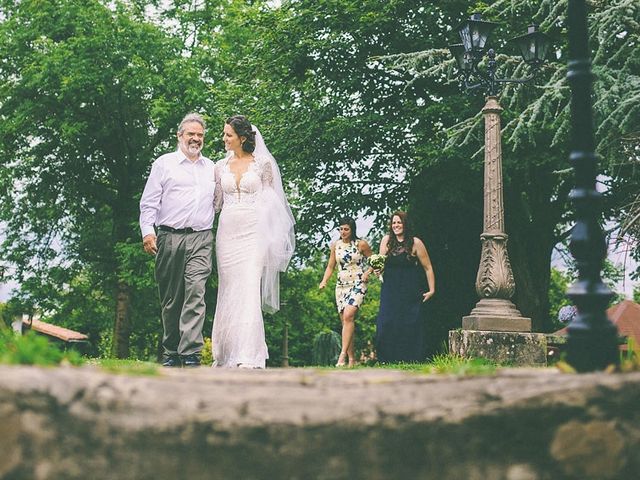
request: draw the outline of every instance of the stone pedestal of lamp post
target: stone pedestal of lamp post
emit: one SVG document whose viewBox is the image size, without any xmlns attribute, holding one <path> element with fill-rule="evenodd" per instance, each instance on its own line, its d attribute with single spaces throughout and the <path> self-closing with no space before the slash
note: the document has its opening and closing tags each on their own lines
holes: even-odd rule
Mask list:
<svg viewBox="0 0 640 480">
<path fill-rule="evenodd" d="M 507 241 L 508 237 L 505 233 L 504 222 L 500 112 L 502 110 L 495 96 L 489 96 L 483 109 L 485 120 L 484 211 L 481 260 L 476 281 L 476 289 L 480 299 L 470 314 L 462 318 L 462 330 L 449 331 L 449 342 L 450 352 L 464 356 L 483 357 L 497 362 L 518 365 L 546 365 L 546 341 L 544 335 L 531 333 L 531 319 L 522 316 L 510 299 L 516 290 L 507 250 Z"/>
</svg>

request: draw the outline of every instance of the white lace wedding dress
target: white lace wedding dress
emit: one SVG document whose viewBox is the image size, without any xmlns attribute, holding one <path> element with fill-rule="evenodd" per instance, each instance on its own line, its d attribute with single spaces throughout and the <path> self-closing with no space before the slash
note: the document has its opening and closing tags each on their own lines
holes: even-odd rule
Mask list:
<svg viewBox="0 0 640 480">
<path fill-rule="evenodd" d="M 256 157 L 236 185 L 236 178 L 229 168 L 229 159 L 225 158 L 216 164 L 216 173 L 220 179 L 223 193 L 223 203 L 216 238 L 216 255 L 219 284 L 212 336 L 214 367 L 238 367 L 265 368 L 268 351 L 266 343 L 261 304 L 261 276 L 263 271 L 264 245 L 265 238 L 258 238 L 260 229 L 259 222 L 263 221 L 262 200 L 264 191 L 270 189 L 273 181 L 273 174 L 269 159 Z"/>
</svg>

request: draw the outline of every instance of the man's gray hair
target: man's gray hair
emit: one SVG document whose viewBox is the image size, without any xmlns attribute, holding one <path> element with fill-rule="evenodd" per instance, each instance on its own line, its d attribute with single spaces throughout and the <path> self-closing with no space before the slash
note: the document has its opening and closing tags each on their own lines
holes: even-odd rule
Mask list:
<svg viewBox="0 0 640 480">
<path fill-rule="evenodd" d="M 206 124 L 204 118 L 200 114 L 196 113 L 188 113 L 182 120 L 179 125 L 178 129 L 178 133 L 182 133 L 184 131 L 184 127 L 187 123 L 191 123 L 195 122 L 200 124 L 205 131 L 206 129 Z"/>
</svg>

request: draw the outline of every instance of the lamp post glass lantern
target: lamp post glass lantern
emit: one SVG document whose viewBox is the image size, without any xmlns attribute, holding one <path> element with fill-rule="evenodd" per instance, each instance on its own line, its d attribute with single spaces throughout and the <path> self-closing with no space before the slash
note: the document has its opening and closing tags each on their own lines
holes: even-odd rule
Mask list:
<svg viewBox="0 0 640 480">
<path fill-rule="evenodd" d="M 471 54 L 466 51 L 463 44 L 453 44 L 448 47 L 452 54 L 455 59 L 458 66 L 459 70 L 466 72 L 470 71 L 473 67 L 473 63 Z"/>
<path fill-rule="evenodd" d="M 483 111 L 485 122 L 484 215 L 481 258 L 476 281 L 476 290 L 480 299 L 471 313 L 462 320 L 463 330 L 506 332 L 531 332 L 531 319 L 522 316 L 510 299 L 515 291 L 515 284 L 506 246 L 508 238 L 504 230 L 504 213 L 503 200 L 500 114 L 502 110 L 497 99 L 498 85 L 506 83 L 525 83 L 534 79 L 544 61 L 549 42 L 547 37 L 534 26 L 530 26 L 526 34 L 515 39 L 517 45 L 522 45 L 521 54 L 532 72 L 526 78 L 497 78 L 496 51 L 488 47 L 490 34 L 499 24 L 482 20 L 480 13 L 475 13 L 458 27 L 462 44 L 449 45 L 449 49 L 456 60 L 461 78 L 467 91 L 480 89 L 487 95 Z M 489 58 L 483 70 L 478 66 L 485 55 Z"/>
<path fill-rule="evenodd" d="M 514 38 L 509 41 L 515 43 L 520 51 L 522 58 L 527 64 L 535 67 L 542 64 L 545 60 L 550 43 L 548 37 L 543 33 L 538 30 L 538 26 L 533 24 L 528 27 L 528 33 Z"/>
<path fill-rule="evenodd" d="M 475 13 L 468 19 L 461 23 L 458 29 L 462 43 L 466 51 L 479 52 L 483 51 L 491 33 L 498 25 L 497 23 L 485 21 L 481 19 L 481 14 Z"/>
</svg>

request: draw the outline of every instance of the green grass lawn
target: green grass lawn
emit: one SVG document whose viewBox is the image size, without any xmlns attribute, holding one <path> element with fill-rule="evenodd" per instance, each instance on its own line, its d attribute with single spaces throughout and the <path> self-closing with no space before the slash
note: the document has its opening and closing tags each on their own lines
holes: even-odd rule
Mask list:
<svg viewBox="0 0 640 480">
<path fill-rule="evenodd" d="M 399 370 L 421 374 L 464 375 L 490 375 L 496 372 L 501 366 L 484 359 L 466 359 L 455 355 L 443 354 L 435 356 L 430 362 L 416 363 L 361 363 L 352 368 L 342 367 L 338 368 L 331 366 L 308 366 L 308 368 L 317 368 L 329 371 L 334 370 L 354 371 L 368 369 L 380 369 Z"/>
<path fill-rule="evenodd" d="M 357 365 L 354 370 L 371 368 L 400 370 L 424 374 L 442 374 L 465 375 L 492 375 L 500 366 L 485 359 L 466 359 L 455 355 L 443 354 L 434 357 L 431 361 L 423 363 L 385 363 L 363 364 Z"/>
<path fill-rule="evenodd" d="M 80 366 L 85 365 L 95 366 L 106 372 L 119 374 L 152 376 L 161 374 L 162 368 L 158 363 L 149 361 L 110 359 L 89 359 L 72 350 L 63 351 L 44 338 L 31 334 L 17 336 L 6 329 L 0 329 L 0 364 L 51 366 L 62 365 Z M 442 354 L 434 357 L 431 361 L 423 363 L 399 363 L 383 364 L 374 362 L 360 364 L 352 369 L 329 366 L 309 366 L 307 367 L 329 371 L 355 371 L 367 369 L 391 369 L 430 375 L 434 374 L 467 376 L 492 375 L 500 368 L 512 367 L 508 365 L 500 365 L 484 359 L 468 359 L 449 354 Z M 617 371 L 628 372 L 640 370 L 640 348 L 633 341 L 629 341 L 628 350 L 621 354 L 620 364 L 617 368 L 613 365 L 607 371 Z M 564 362 L 560 362 L 555 366 L 566 373 L 574 370 Z M 203 357 L 205 367 L 212 360 Z"/>
<path fill-rule="evenodd" d="M 96 366 L 105 371 L 111 373 L 130 375 L 154 376 L 159 374 L 161 368 L 159 364 L 147 361 L 115 359 L 111 358 L 107 359 L 91 359 L 87 360 L 87 364 Z"/>
<path fill-rule="evenodd" d="M 151 376 L 160 374 L 162 368 L 159 364 L 148 361 L 109 359 L 87 359 L 72 351 L 63 352 L 43 338 L 30 334 L 23 336 L 17 336 L 6 330 L 0 331 L 0 363 L 13 364 L 51 366 L 63 364 L 80 365 L 93 365 L 107 372 L 130 375 L 142 375 Z M 466 359 L 455 355 L 443 354 L 434 357 L 431 361 L 426 363 L 362 364 L 355 367 L 355 371 L 368 368 L 383 369 L 393 369 L 413 372 L 420 374 L 487 375 L 494 374 L 500 366 L 483 359 Z M 330 370 L 338 370 L 334 367 L 313 367 Z M 205 366 L 210 359 L 204 358 Z"/>
<path fill-rule="evenodd" d="M 306 368 L 320 368 L 324 370 L 348 370 L 353 371 L 369 369 L 390 369 L 406 371 L 421 374 L 483 375 L 489 375 L 495 373 L 499 366 L 484 359 L 467 359 L 450 355 L 438 355 L 431 362 L 421 363 L 399 363 L 383 364 L 379 363 L 367 364 L 360 364 L 352 369 L 338 369 L 334 367 L 318 367 L 310 366 Z M 132 375 L 158 375 L 162 368 L 159 364 L 147 361 L 108 359 L 88 359 L 87 364 L 96 366 L 108 372 Z"/>
<path fill-rule="evenodd" d="M 379 363 L 367 364 L 359 364 L 353 369 L 329 367 L 320 367 L 310 366 L 306 368 L 319 368 L 325 370 L 344 370 L 353 371 L 369 369 L 391 369 L 426 374 L 480 375 L 492 375 L 500 366 L 483 359 L 466 359 L 451 355 L 438 355 L 431 362 L 421 363 L 397 363 L 383 364 Z M 159 375 L 161 368 L 159 364 L 147 361 L 108 359 L 89 359 L 86 364 L 96 366 L 108 372 L 135 375 Z"/>
</svg>

